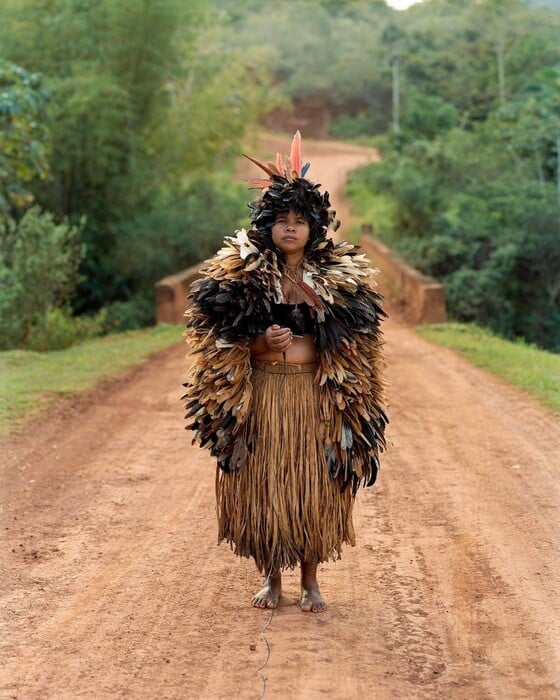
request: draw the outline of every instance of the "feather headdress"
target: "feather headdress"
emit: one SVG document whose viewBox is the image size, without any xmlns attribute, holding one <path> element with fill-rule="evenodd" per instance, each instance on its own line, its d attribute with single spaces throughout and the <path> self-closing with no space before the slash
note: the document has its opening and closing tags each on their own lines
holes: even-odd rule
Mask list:
<svg viewBox="0 0 560 700">
<path fill-rule="evenodd" d="M 311 164 L 307 162 L 302 168 L 301 134 L 298 129 L 293 137 L 289 156 L 283 156 L 279 153 L 276 154 L 276 159 L 275 163 L 269 162 L 265 164 L 250 156 L 242 154 L 248 159 L 264 171 L 269 176 L 270 180 L 258 179 L 250 179 L 249 182 L 259 188 L 265 189 L 271 186 L 275 177 L 293 181 L 299 178 L 304 178 Z"/>
<path fill-rule="evenodd" d="M 335 212 L 330 207 L 329 192 L 320 192 L 321 185 L 314 183 L 305 178 L 311 163 L 302 164 L 301 133 L 297 131 L 292 140 L 289 156 L 283 156 L 277 153 L 275 162 L 263 163 L 250 156 L 244 155 L 268 175 L 268 179 L 252 179 L 248 182 L 263 191 L 260 198 L 249 204 L 251 211 L 252 232 L 265 238 L 269 234 L 278 213 L 286 212 L 291 209 L 304 214 L 308 220 L 310 228 L 309 253 L 326 239 L 327 231 L 331 226 L 335 231 L 339 224 L 335 220 Z"/>
</svg>

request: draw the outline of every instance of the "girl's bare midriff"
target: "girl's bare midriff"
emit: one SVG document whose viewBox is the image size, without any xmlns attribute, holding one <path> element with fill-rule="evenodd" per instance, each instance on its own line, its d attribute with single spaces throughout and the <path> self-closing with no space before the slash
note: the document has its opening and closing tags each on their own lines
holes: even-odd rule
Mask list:
<svg viewBox="0 0 560 700">
<path fill-rule="evenodd" d="M 277 361 L 281 362 L 285 361 L 292 364 L 303 364 L 312 363 L 317 361 L 317 352 L 312 334 L 307 334 L 302 337 L 294 337 L 290 345 L 285 352 L 285 356 L 281 353 L 269 350 L 258 353 L 252 352 L 252 356 L 256 359 L 273 362 Z"/>
</svg>

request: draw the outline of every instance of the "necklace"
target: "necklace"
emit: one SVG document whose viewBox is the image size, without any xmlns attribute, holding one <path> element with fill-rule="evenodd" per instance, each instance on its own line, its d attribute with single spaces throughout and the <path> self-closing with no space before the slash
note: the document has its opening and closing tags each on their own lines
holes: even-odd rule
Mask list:
<svg viewBox="0 0 560 700">
<path fill-rule="evenodd" d="M 283 274 L 291 283 L 291 290 L 283 292 L 288 303 L 290 301 L 289 297 L 291 296 L 293 302 L 297 305 L 302 301 L 301 297 L 301 293 L 299 290 L 299 284 L 302 280 L 303 276 L 303 258 L 294 266 L 290 266 L 286 264 L 284 267 Z"/>
<path fill-rule="evenodd" d="M 285 277 L 291 281 L 293 285 L 297 285 L 301 281 L 303 277 L 303 265 L 304 259 L 302 258 L 295 266 L 291 266 L 287 264 L 284 267 L 283 273 Z"/>
<path fill-rule="evenodd" d="M 300 303 L 305 303 L 305 298 L 299 285 L 303 280 L 303 269 L 304 257 L 295 266 L 285 265 L 282 273 L 287 280 L 291 283 L 291 289 L 283 289 L 284 296 L 287 303 L 295 305 L 290 312 L 290 327 L 293 333 L 294 337 L 303 337 L 305 330 L 305 319 L 299 307 Z"/>
</svg>

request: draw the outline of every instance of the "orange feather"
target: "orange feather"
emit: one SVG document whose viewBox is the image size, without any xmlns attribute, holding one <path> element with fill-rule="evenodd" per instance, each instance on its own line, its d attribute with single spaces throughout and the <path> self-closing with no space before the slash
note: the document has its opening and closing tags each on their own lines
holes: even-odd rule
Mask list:
<svg viewBox="0 0 560 700">
<path fill-rule="evenodd" d="M 251 179 L 247 181 L 252 185 L 261 189 L 269 188 L 271 184 L 271 180 L 257 179 Z"/>
<path fill-rule="evenodd" d="M 248 159 L 260 168 L 265 172 L 271 177 L 274 175 L 274 172 L 268 167 L 262 163 L 252 157 L 245 154 L 241 154 Z"/>
</svg>

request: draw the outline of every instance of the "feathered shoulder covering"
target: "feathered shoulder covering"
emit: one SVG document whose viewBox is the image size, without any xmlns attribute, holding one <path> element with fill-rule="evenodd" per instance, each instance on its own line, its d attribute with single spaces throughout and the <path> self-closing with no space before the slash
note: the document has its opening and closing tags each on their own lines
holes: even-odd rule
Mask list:
<svg viewBox="0 0 560 700">
<path fill-rule="evenodd" d="M 239 230 L 234 237 L 227 237 L 221 250 L 201 268 L 201 277 L 192 284 L 186 313 L 187 325 L 186 336 L 193 362 L 185 388 L 187 428 L 195 431 L 193 441 L 208 448 L 225 472 L 242 468 L 251 445 L 247 443 L 252 395 L 250 341 L 271 325 L 271 302 L 282 302 L 281 274 L 276 252 L 265 244 L 256 232 Z M 379 465 L 379 454 L 385 447 L 385 427 L 388 421 L 385 413 L 381 321 L 385 315 L 374 278 L 376 271 L 355 246 L 325 239 L 305 258 L 303 278 L 314 301 L 315 339 L 320 363 L 316 379 L 321 388 L 321 419 L 325 428 L 324 442 L 326 458 L 331 476 L 356 491 L 359 485 L 370 486 L 375 481 Z"/>
</svg>

